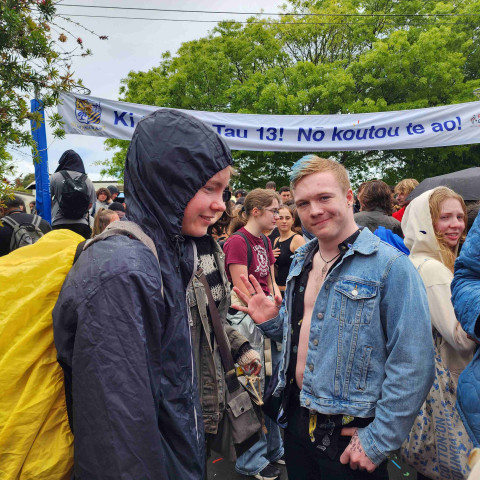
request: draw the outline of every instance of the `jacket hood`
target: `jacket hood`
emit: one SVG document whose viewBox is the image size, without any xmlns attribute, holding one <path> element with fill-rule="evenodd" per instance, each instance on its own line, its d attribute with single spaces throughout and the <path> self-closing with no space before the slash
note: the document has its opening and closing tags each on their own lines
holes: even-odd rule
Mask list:
<svg viewBox="0 0 480 480">
<path fill-rule="evenodd" d="M 73 150 L 66 150 L 62 155 L 59 161 L 59 165 L 55 171 L 55 173 L 62 170 L 66 170 L 75 171 L 81 173 L 86 173 L 83 162 L 81 158 L 78 153 Z"/>
<path fill-rule="evenodd" d="M 425 255 L 435 259 L 443 263 L 440 246 L 436 238 L 431 217 L 429 203 L 430 196 L 437 189 L 433 189 L 425 192 L 410 202 L 405 211 L 402 221 L 402 228 L 405 237 L 404 242 L 406 246 L 410 251 L 410 256 Z"/>
<path fill-rule="evenodd" d="M 129 219 L 141 225 L 157 244 L 160 239 L 157 234 L 159 228 L 171 239 L 181 234 L 183 215 L 187 204 L 201 187 L 214 175 L 233 163 L 230 150 L 222 138 L 202 122 L 180 111 L 160 109 L 142 119 L 137 125 L 128 151 L 125 170 L 125 195 Z"/>
</svg>

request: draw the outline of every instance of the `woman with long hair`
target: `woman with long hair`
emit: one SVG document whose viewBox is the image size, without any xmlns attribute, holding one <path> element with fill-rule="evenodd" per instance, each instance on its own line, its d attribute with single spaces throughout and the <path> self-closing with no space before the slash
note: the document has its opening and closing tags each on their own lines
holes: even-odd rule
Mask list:
<svg viewBox="0 0 480 480">
<path fill-rule="evenodd" d="M 225 264 L 229 279 L 235 287 L 248 294 L 240 275 L 254 275 L 266 295 L 279 298 L 279 290 L 274 279 L 274 266 L 275 260 L 270 241 L 262 232 L 272 230 L 276 224 L 279 213 L 280 198 L 274 190 L 255 189 L 247 195 L 241 211 L 234 217 L 230 226 L 230 236 L 224 244 Z M 239 473 L 257 478 L 277 479 L 281 472 L 272 464 L 283 462 L 283 446 L 278 426 L 266 416 L 265 418 L 268 435 L 262 434 L 261 439 L 246 452 L 237 459 L 235 468 Z M 231 309 L 227 318 L 228 322 L 238 331 L 247 338 L 251 346 L 259 353 L 264 367 L 261 373 L 261 378 L 268 382 L 278 357 L 275 345 L 271 346 L 269 339 L 265 339 L 261 331 L 247 314 Z M 232 291 L 232 304 L 243 304 L 239 298 Z"/>
<path fill-rule="evenodd" d="M 460 374 L 473 357 L 475 343 L 469 339 L 457 320 L 451 300 L 451 283 L 453 279 L 454 265 L 458 253 L 459 245 L 466 238 L 466 222 L 467 216 L 466 207 L 462 197 L 447 187 L 439 187 L 423 193 L 412 201 L 405 210 L 401 224 L 405 235 L 405 244 L 410 250 L 410 258 L 420 274 L 426 288 L 434 341 L 442 363 L 450 372 L 451 378 L 456 386 Z M 417 478 L 422 480 L 430 478 L 417 471 Z M 447 406 L 452 416 L 456 413 L 453 405 Z M 430 422 L 429 417 L 423 417 L 425 421 Z"/>
<path fill-rule="evenodd" d="M 433 330 L 442 360 L 449 369 L 456 384 L 460 374 L 473 357 L 475 343 L 469 339 L 456 318 L 451 299 L 450 285 L 453 279 L 454 264 L 458 253 L 459 244 L 466 238 L 466 207 L 462 197 L 447 187 L 439 187 L 428 191 L 413 200 L 407 208 L 402 221 L 402 228 L 405 234 L 405 244 L 410 250 L 410 258 L 416 267 L 426 287 Z"/>
<path fill-rule="evenodd" d="M 466 207 L 462 197 L 447 187 L 439 187 L 423 193 L 412 201 L 405 210 L 402 221 L 402 228 L 405 234 L 405 244 L 410 250 L 410 258 L 420 274 L 426 288 L 434 341 L 443 364 L 448 368 L 453 382 L 457 385 L 459 375 L 472 359 L 476 343 L 469 339 L 457 320 L 451 300 L 451 283 L 453 279 L 454 265 L 458 253 L 459 245 L 466 237 Z M 417 478 L 422 480 L 430 478 L 417 471 Z M 455 405 L 447 406 L 453 417 Z M 425 416 L 424 421 L 430 421 Z"/>
<path fill-rule="evenodd" d="M 266 294 L 273 296 L 279 292 L 274 282 L 274 270 L 273 265 L 275 261 L 270 242 L 261 232 L 275 228 L 279 212 L 280 199 L 274 190 L 256 189 L 248 194 L 241 210 L 233 219 L 230 225 L 230 237 L 225 244 L 224 249 L 226 257 L 225 262 L 229 278 L 233 285 L 248 293 L 239 275 L 254 275 Z M 250 266 L 248 263 L 249 249 L 252 253 Z M 235 302 L 240 301 L 234 298 Z"/>
<path fill-rule="evenodd" d="M 296 249 L 306 243 L 302 236 L 292 230 L 295 220 L 295 216 L 293 208 L 283 204 L 279 209 L 279 215 L 277 219 L 277 227 L 279 232 L 279 236 L 275 238 L 273 246 L 273 252 L 276 259 L 275 266 L 275 276 L 276 282 L 282 295 L 286 287 L 286 281 L 292 260 L 292 256 Z"/>
</svg>

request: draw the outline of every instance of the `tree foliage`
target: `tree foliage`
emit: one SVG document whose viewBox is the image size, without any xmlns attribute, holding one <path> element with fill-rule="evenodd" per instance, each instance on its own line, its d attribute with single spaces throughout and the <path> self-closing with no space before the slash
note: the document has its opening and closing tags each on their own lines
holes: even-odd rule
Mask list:
<svg viewBox="0 0 480 480">
<path fill-rule="evenodd" d="M 472 91 L 480 86 L 479 72 L 480 62 L 479 24 L 480 0 L 408 0 L 322 0 L 312 1 L 290 0 L 279 20 L 251 17 L 246 25 L 226 21 L 219 23 L 207 37 L 184 43 L 174 57 L 168 52 L 162 53 L 159 65 L 147 72 L 132 72 L 122 81 L 121 100 L 173 108 L 261 114 L 333 114 L 401 110 L 451 104 L 475 100 Z M 424 178 L 480 164 L 479 145 L 455 147 L 389 151 L 339 152 L 324 154 L 336 158 L 347 166 L 355 183 L 377 175 L 392 184 L 404 177 Z M 263 186 L 267 180 L 275 180 L 278 185 L 287 184 L 289 166 L 300 157 L 299 153 L 235 152 L 236 164 L 242 174 L 237 182 L 248 188 Z M 107 148 L 115 150 L 112 161 L 104 162 L 106 174 L 122 177 L 128 141 L 108 139 Z M 453 13 L 461 16 L 444 16 Z"/>
<path fill-rule="evenodd" d="M 38 127 L 41 123 L 40 112 L 30 112 L 29 99 L 34 97 L 41 98 L 46 109 L 57 104 L 59 90 L 70 90 L 77 85 L 81 85 L 81 80 L 75 80 L 70 69 L 72 57 L 79 55 L 84 56 L 92 54 L 89 50 L 84 48 L 83 40 L 56 23 L 57 17 L 54 0 L 1 0 L 0 5 L 0 181 L 0 199 L 7 190 L 6 182 L 1 180 L 12 164 L 11 154 L 6 149 L 10 147 L 32 147 L 34 158 L 38 155 L 27 123 L 32 120 Z M 62 129 L 59 114 L 52 112 L 49 117 L 49 123 L 55 137 L 63 137 L 64 133 Z M 66 44 L 68 37 L 73 37 L 76 45 L 68 51 L 60 47 L 58 42 Z"/>
</svg>

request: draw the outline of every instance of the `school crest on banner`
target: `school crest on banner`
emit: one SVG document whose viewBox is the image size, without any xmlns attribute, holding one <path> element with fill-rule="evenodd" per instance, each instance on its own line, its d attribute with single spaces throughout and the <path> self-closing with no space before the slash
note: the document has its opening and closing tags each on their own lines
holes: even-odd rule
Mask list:
<svg viewBox="0 0 480 480">
<path fill-rule="evenodd" d="M 84 99 L 75 98 L 75 116 L 78 122 L 89 125 L 96 125 L 100 124 L 102 110 L 100 102 L 91 101 Z"/>
</svg>

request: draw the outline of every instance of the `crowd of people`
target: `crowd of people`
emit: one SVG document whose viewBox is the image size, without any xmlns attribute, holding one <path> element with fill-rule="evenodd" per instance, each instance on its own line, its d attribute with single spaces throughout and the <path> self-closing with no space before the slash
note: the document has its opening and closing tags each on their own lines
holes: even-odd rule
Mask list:
<svg viewBox="0 0 480 480">
<path fill-rule="evenodd" d="M 393 187 L 378 179 L 361 184 L 354 195 L 346 169 L 336 161 L 307 154 L 292 166 L 289 185 L 278 189 L 273 181 L 251 191 L 230 189 L 233 159 L 224 140 L 198 120 L 178 111 L 159 110 L 139 121 L 126 158 L 124 204 L 116 201 L 119 191 L 115 185 L 95 191 L 79 155 L 71 149 L 63 154 L 51 179 L 52 226 L 18 198 L 4 199 L 0 231 L 0 257 L 41 240 L 53 230 L 70 229 L 85 239 L 62 288 L 52 314 L 57 359 L 64 372 L 67 411 L 74 438 L 74 478 L 203 479 L 206 475 L 206 459 L 212 450 L 233 453 L 237 473 L 263 480 L 280 478 L 279 464 L 285 464 L 290 480 L 388 478 L 387 459 L 403 445 L 436 379 L 435 357 L 438 351 L 459 393 L 458 406 L 450 405 L 451 414 L 460 415 L 473 445 L 480 446 L 480 383 L 478 370 L 480 333 L 480 219 L 475 219 L 479 204 L 466 206 L 462 197 L 447 187 L 438 187 L 408 200 L 419 182 L 406 178 Z M 255 405 L 233 394 L 236 377 L 259 378 L 257 392 L 266 413 L 257 415 L 261 427 L 249 441 L 236 442 L 235 421 Z M 227 356 L 239 369 L 227 369 Z M 229 424 L 232 437 L 224 441 Z M 418 478 L 431 478 L 419 471 Z M 29 249 L 23 249 L 26 263 Z"/>
</svg>

